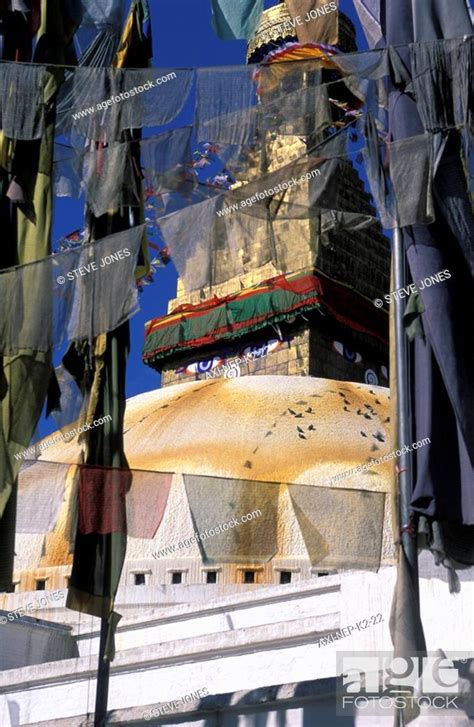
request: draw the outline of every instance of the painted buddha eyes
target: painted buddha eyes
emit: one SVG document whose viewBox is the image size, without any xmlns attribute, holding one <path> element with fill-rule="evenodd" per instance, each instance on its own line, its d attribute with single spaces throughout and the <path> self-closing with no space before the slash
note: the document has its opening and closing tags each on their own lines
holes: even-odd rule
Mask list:
<svg viewBox="0 0 474 727">
<path fill-rule="evenodd" d="M 240 357 L 248 356 L 254 359 L 264 357 L 268 355 L 281 346 L 285 342 L 278 339 L 271 339 L 258 344 L 248 346 L 240 352 L 231 353 L 220 356 L 215 356 L 188 364 L 175 370 L 175 374 L 186 374 L 190 375 L 203 374 L 211 371 L 227 362 L 232 363 L 232 359 Z"/>
<path fill-rule="evenodd" d="M 342 356 L 348 361 L 355 364 L 359 364 L 365 366 L 366 364 L 361 354 L 348 348 L 342 342 L 334 341 L 333 340 L 332 349 Z M 365 383 L 372 385 L 379 385 L 379 377 L 387 381 L 388 381 L 388 371 L 387 367 L 382 365 L 376 371 L 370 368 L 365 369 L 364 376 Z"/>
<path fill-rule="evenodd" d="M 334 350 L 341 355 L 348 361 L 352 363 L 359 364 L 363 363 L 362 356 L 357 352 L 353 351 L 345 346 L 343 343 L 337 341 L 333 341 L 333 350 Z"/>
<path fill-rule="evenodd" d="M 178 374 L 197 375 L 209 372 L 220 366 L 224 365 L 229 358 L 231 360 L 237 356 L 243 357 L 247 356 L 255 359 L 267 356 L 285 343 L 278 339 L 271 339 L 258 344 L 250 345 L 245 348 L 237 355 L 235 353 L 229 356 L 213 356 L 209 358 L 193 362 L 184 367 L 178 368 L 174 373 Z M 335 351 L 349 362 L 357 365 L 366 366 L 364 359 L 360 353 L 349 348 L 339 341 L 332 341 L 332 350 Z M 377 369 L 379 373 L 375 370 L 368 368 L 364 371 L 364 377 L 365 383 L 372 385 L 378 385 L 380 377 L 388 382 L 388 372 L 387 367 L 382 365 Z"/>
<path fill-rule="evenodd" d="M 182 367 L 176 370 L 176 373 L 195 374 L 202 374 L 210 371 L 217 367 L 223 363 L 223 359 L 218 356 L 208 358 L 200 361 L 194 362 L 185 367 Z"/>
</svg>

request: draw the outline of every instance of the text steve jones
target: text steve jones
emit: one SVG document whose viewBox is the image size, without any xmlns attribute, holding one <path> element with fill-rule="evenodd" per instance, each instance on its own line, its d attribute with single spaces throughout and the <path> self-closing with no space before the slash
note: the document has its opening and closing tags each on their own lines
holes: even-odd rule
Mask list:
<svg viewBox="0 0 474 727">
<path fill-rule="evenodd" d="M 107 266 L 118 260 L 122 260 L 131 254 L 129 248 L 124 248 L 124 249 L 103 257 L 97 267 L 97 262 L 92 261 L 86 265 L 81 266 L 78 268 L 68 272 L 66 276 L 68 280 L 78 279 L 79 276 L 84 276 L 91 272 Z"/>
<path fill-rule="evenodd" d="M 384 295 L 384 298 L 387 303 L 390 303 L 392 298 L 396 299 L 405 298 L 409 296 L 412 293 L 423 290 L 443 281 L 447 280 L 451 278 L 451 274 L 449 270 L 443 270 L 420 281 L 416 284 L 412 283 L 405 288 L 401 288 L 393 291 L 389 294 Z"/>
</svg>

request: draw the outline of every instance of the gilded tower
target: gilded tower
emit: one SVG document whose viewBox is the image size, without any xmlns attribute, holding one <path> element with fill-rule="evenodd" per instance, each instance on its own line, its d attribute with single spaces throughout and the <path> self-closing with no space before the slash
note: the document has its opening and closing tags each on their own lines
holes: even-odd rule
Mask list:
<svg viewBox="0 0 474 727">
<path fill-rule="evenodd" d="M 257 268 L 244 260 L 244 274 L 237 277 L 226 276 L 224 255 L 218 259 L 220 285 L 187 293 L 179 280 L 176 298 L 169 303 L 168 315 L 151 321 L 147 326 L 144 362 L 162 372 L 162 385 L 220 376 L 267 374 L 310 376 L 388 386 L 388 323 L 386 314 L 374 307 L 372 301 L 389 289 L 389 247 L 379 224 L 363 229 L 341 230 L 319 217 L 306 218 L 280 221 L 278 231 L 284 253 L 284 269 L 276 267 L 273 261 Z M 271 173 L 305 154 L 310 144 L 310 138 L 265 132 L 251 160 L 246 160 L 247 178 L 260 169 Z M 253 63 L 264 61 L 269 53 L 298 40 L 288 30 L 290 18 L 286 4 L 281 3 L 264 12 L 259 28 L 247 47 L 247 62 Z M 342 178 L 338 192 L 344 199 L 344 210 L 375 216 L 375 208 L 352 161 L 344 161 Z M 356 51 L 355 30 L 347 15 L 338 13 L 338 50 L 348 52 Z M 230 304 L 243 324 L 237 329 L 218 335 L 216 320 L 222 320 L 222 312 Z M 180 339 L 180 329 L 189 313 L 200 321 L 199 333 L 178 345 L 170 344 Z M 272 299 L 269 288 L 280 286 L 282 274 L 292 290 L 305 290 L 307 294 L 281 300 L 280 289 Z M 337 70 L 323 69 L 323 83 L 341 78 Z M 261 229 L 251 243 L 257 247 L 267 233 L 263 220 Z M 268 312 L 257 318 L 249 311 L 253 300 L 254 307 Z M 319 294 L 310 295 L 315 274 L 318 282 Z M 335 123 L 343 117 L 337 104 L 333 108 Z M 249 180 L 238 178 L 237 186 Z M 316 181 L 303 182 L 306 187 Z"/>
</svg>

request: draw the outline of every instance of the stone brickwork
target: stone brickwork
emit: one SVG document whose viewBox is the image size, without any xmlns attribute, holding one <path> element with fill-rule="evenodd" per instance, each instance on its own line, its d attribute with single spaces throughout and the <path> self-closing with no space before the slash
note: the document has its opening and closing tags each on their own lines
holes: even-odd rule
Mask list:
<svg viewBox="0 0 474 727">
<path fill-rule="evenodd" d="M 317 267 L 331 277 L 351 285 L 355 290 L 372 300 L 379 297 L 389 290 L 389 254 L 388 239 L 384 236 L 381 225 L 377 223 L 365 229 L 354 231 L 349 229 L 340 231 L 330 231 L 322 235 L 317 245 L 315 263 Z M 339 197 L 344 199 L 344 207 L 349 211 L 375 216 L 375 209 L 371 203 L 371 197 L 365 190 L 357 172 L 350 163 L 344 163 L 344 175 L 345 183 L 339 188 Z M 313 238 L 317 239 L 317 229 L 313 234 Z"/>
<path fill-rule="evenodd" d="M 244 259 L 244 275 L 226 279 L 224 283 L 188 293 L 184 289 L 182 282 L 178 281 L 177 297 L 169 302 L 168 313 L 181 304 L 197 304 L 215 295 L 221 297 L 239 292 L 276 275 L 315 267 L 335 279 L 350 285 L 358 292 L 371 300 L 382 297 L 389 289 L 389 253 L 388 242 L 378 222 L 365 230 L 321 231 L 320 220 L 312 219 L 277 220 L 273 225 L 274 238 L 278 261 L 278 267 L 272 262 L 257 267 L 253 261 L 258 258 L 259 250 L 268 235 L 268 229 L 264 221 Z M 374 208 L 355 169 L 348 162 L 344 167 L 344 182 L 339 193 L 344 199 L 346 210 L 375 215 Z M 286 162 L 301 154 L 305 144 L 298 139 L 281 137 L 269 143 L 269 155 L 272 159 L 271 168 L 276 168 L 283 163 L 285 150 L 289 153 Z M 216 251 L 216 272 L 219 279 L 225 279 L 228 260 L 224 251 Z M 316 178 L 309 183 L 318 184 Z"/>
<path fill-rule="evenodd" d="M 384 375 L 388 368 L 388 352 L 369 344 L 366 337 L 354 331 L 350 331 L 335 323 L 332 331 L 323 332 L 313 327 L 310 333 L 309 350 L 309 374 L 315 377 L 372 384 L 389 387 L 388 378 Z M 340 350 L 344 346 L 342 352 L 337 350 L 335 343 Z M 349 356 L 355 359 L 349 361 Z M 377 380 L 373 379 L 375 374 Z"/>
<path fill-rule="evenodd" d="M 188 293 L 184 289 L 181 279 L 178 278 L 177 289 L 177 295 L 175 299 L 171 299 L 168 306 L 168 312 L 170 312 L 179 305 L 186 304 L 191 304 L 196 305 L 214 296 L 223 297 L 234 294 L 258 284 L 264 280 L 273 277 L 278 274 L 275 267 L 271 262 L 249 271 L 243 275 L 230 279 L 219 285 L 212 286 L 212 290 L 208 287 Z"/>
<path fill-rule="evenodd" d="M 248 250 L 248 259 L 243 265 L 245 274 L 231 278 L 226 275 L 226 268 L 229 262 L 224 251 L 217 251 L 215 264 L 216 276 L 220 279 L 227 278 L 224 283 L 206 287 L 189 293 L 185 289 L 179 278 L 176 299 L 169 300 L 168 312 L 182 304 L 197 304 L 213 296 L 222 297 L 236 293 L 282 273 L 292 272 L 311 267 L 314 263 L 314 251 L 311 244 L 311 230 L 309 220 L 302 220 L 283 220 L 274 224 L 274 233 L 280 268 L 271 261 L 262 266 L 255 265 L 252 259 L 257 258 L 259 249 L 266 240 L 268 233 L 264 220 L 261 221 L 261 231 L 252 242 L 252 250 Z M 266 167 L 267 171 L 274 171 L 296 159 L 306 152 L 306 144 L 298 137 L 278 137 L 274 139 L 268 135 L 265 151 Z M 252 178 L 258 176 L 257 170 L 262 167 L 261 155 L 254 155 L 250 169 L 254 171 Z M 236 186 L 251 180 L 241 178 Z M 301 184 L 302 189 L 309 184 L 305 182 Z M 287 243 L 291 239 L 291 246 Z"/>
</svg>

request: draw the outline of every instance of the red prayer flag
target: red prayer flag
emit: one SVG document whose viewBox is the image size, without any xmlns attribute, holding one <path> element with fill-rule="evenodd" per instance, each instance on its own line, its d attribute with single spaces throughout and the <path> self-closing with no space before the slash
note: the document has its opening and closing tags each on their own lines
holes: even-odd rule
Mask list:
<svg viewBox="0 0 474 727">
<path fill-rule="evenodd" d="M 130 487 L 132 476 L 131 471 L 124 469 L 100 467 L 81 465 L 79 497 L 79 531 L 85 535 L 93 533 L 103 535 L 115 532 L 127 533 L 126 506 L 126 495 Z"/>
</svg>

